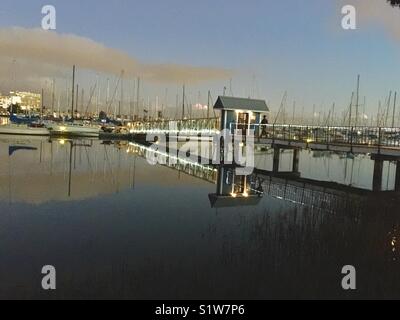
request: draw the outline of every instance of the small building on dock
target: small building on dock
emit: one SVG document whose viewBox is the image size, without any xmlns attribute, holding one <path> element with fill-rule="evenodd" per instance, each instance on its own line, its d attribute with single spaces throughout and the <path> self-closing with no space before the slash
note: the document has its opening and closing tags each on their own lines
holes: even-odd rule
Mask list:
<svg viewBox="0 0 400 320">
<path fill-rule="evenodd" d="M 258 136 L 259 132 L 259 126 L 264 115 L 267 116 L 269 112 L 269 108 L 264 100 L 260 100 L 245 98 L 240 98 L 223 96 L 219 96 L 213 108 L 221 111 L 221 131 L 227 129 L 233 131 L 239 129 L 245 130 L 249 128 L 255 130 L 255 135 Z"/>
</svg>

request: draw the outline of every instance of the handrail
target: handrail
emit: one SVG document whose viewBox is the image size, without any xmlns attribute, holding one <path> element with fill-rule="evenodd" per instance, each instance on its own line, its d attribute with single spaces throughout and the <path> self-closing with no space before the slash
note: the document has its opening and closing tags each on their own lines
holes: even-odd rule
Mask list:
<svg viewBox="0 0 400 320">
<path fill-rule="evenodd" d="M 400 127 L 389 127 L 351 126 L 316 126 L 269 124 L 239 124 L 240 127 L 244 130 L 254 130 L 256 135 L 260 138 L 266 138 L 270 140 L 274 143 L 279 140 L 305 142 L 309 143 L 336 144 L 346 144 L 352 147 L 358 145 L 366 145 L 384 147 L 393 147 L 400 148 Z M 230 123 L 231 132 L 233 133 L 232 128 L 238 125 L 235 123 Z"/>
</svg>

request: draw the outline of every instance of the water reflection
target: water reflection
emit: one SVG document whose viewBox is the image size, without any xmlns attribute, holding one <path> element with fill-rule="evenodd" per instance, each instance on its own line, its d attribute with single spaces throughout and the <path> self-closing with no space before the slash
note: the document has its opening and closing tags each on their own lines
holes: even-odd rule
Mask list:
<svg viewBox="0 0 400 320">
<path fill-rule="evenodd" d="M 243 206 L 256 205 L 260 202 L 263 192 L 261 184 L 257 185 L 252 181 L 251 176 L 238 175 L 235 167 L 223 166 L 219 166 L 216 193 L 209 194 L 210 203 L 213 208 L 218 208 L 236 206 Z"/>
<path fill-rule="evenodd" d="M 55 140 L 0 137 L 0 208 L 0 249 L 2 253 L 0 297 L 37 298 L 143 298 L 163 299 L 188 298 L 196 299 L 231 298 L 400 298 L 399 250 L 400 224 L 398 213 L 400 197 L 396 192 L 373 192 L 368 189 L 316 179 L 300 166 L 300 173 L 285 171 L 278 174 L 261 165 L 250 177 L 237 176 L 234 167 L 205 165 L 183 159 L 177 163 L 152 166 L 145 159 L 149 148 L 136 143 L 88 140 Z M 51 263 L 57 267 L 58 290 L 50 295 L 40 289 L 41 266 Z M 342 265 L 355 265 L 358 272 L 358 292 L 344 292 L 340 287 Z M 336 170 L 332 161 L 331 170 Z"/>
<path fill-rule="evenodd" d="M 0 136 L 0 158 L 2 165 L 0 169 L 0 200 L 10 203 L 25 202 L 38 204 L 51 201 L 86 199 L 104 194 L 118 193 L 120 189 L 132 188 L 135 161 L 128 158 L 125 152 L 127 143 L 118 142 L 107 143 L 91 140 L 73 140 L 61 139 L 51 140 L 44 138 L 9 137 Z"/>
</svg>

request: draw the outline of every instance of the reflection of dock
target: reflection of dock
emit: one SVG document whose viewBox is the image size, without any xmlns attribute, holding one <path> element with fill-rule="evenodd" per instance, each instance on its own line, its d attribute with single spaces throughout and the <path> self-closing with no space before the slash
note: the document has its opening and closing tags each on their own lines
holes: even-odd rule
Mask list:
<svg viewBox="0 0 400 320">
<path fill-rule="evenodd" d="M 163 152 L 157 151 L 147 146 L 141 144 L 135 143 L 129 143 L 128 153 L 132 153 L 140 157 L 145 158 L 151 154 L 152 156 L 157 155 L 158 159 L 162 161 L 161 165 L 163 166 L 197 178 L 211 183 L 216 183 L 217 175 L 217 170 L 212 166 L 207 165 L 203 165 L 201 159 L 198 161 L 191 161 L 187 159 L 181 159 L 178 157 L 173 157 Z"/>
<path fill-rule="evenodd" d="M 353 187 L 332 182 L 328 182 L 302 178 L 298 174 L 288 173 L 282 173 L 277 175 L 270 171 L 260 170 L 256 170 L 252 178 L 261 185 L 264 193 L 272 197 L 313 208 L 322 209 L 331 212 L 337 212 L 351 205 L 354 209 L 354 213 L 361 208 L 361 203 L 371 196 L 375 196 L 377 193 L 369 190 Z"/>
<path fill-rule="evenodd" d="M 384 164 L 386 161 L 391 162 L 396 162 L 397 165 L 396 170 L 395 183 L 393 191 L 400 191 L 400 157 L 390 156 L 379 154 L 370 154 L 371 160 L 375 161 L 374 162 L 373 181 L 371 186 L 373 191 L 380 192 L 382 191 Z M 290 174 L 299 175 L 300 156 L 300 152 L 301 148 L 299 148 L 293 145 L 283 145 L 275 143 L 271 145 L 273 148 L 273 173 L 276 175 L 282 174 L 279 172 L 280 160 L 280 155 L 282 150 L 293 150 L 292 170 Z"/>
<path fill-rule="evenodd" d="M 277 174 L 272 171 L 263 170 L 255 169 L 254 176 L 265 179 L 277 181 L 289 181 L 293 184 L 298 186 L 305 187 L 318 191 L 323 190 L 329 190 L 330 193 L 349 193 L 363 196 L 368 194 L 375 193 L 373 191 L 334 182 L 316 180 L 305 178 L 300 177 L 299 173 L 285 172 L 281 172 Z"/>
<path fill-rule="evenodd" d="M 251 176 L 242 176 L 236 175 L 234 166 L 223 165 L 219 166 L 204 165 L 199 161 L 191 161 L 187 159 L 176 159 L 177 163 L 169 164 L 170 155 L 159 152 L 159 154 L 165 157 L 163 166 L 216 185 L 216 193 L 209 195 L 211 206 L 217 208 L 226 207 L 256 205 L 260 202 L 262 195 L 266 195 L 307 207 L 319 209 L 329 212 L 339 212 L 351 207 L 355 215 L 364 208 L 366 203 L 375 199 L 392 199 L 397 197 L 397 193 L 388 191 L 374 191 L 332 182 L 302 178 L 298 170 L 298 152 L 294 157 L 294 170 L 290 172 L 269 171 L 256 169 Z M 156 152 L 149 147 L 131 142 L 128 151 L 146 159 L 147 152 Z M 276 163 L 275 169 L 280 167 Z"/>
</svg>

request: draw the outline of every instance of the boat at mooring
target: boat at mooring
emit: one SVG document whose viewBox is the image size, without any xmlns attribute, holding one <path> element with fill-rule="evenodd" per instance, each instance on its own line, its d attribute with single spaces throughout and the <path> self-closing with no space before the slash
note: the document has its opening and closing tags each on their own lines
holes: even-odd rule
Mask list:
<svg viewBox="0 0 400 320">
<path fill-rule="evenodd" d="M 76 123 L 61 123 L 63 124 L 50 123 L 47 127 L 51 135 L 62 136 L 66 136 L 66 137 L 70 136 L 85 137 L 98 137 L 100 133 L 100 126 L 95 126 Z"/>
<path fill-rule="evenodd" d="M 50 134 L 49 130 L 46 127 L 37 125 L 25 124 L 18 124 L 10 123 L 12 124 L 1 125 L 0 128 L 0 134 L 15 135 L 36 136 L 49 136 Z"/>
</svg>

